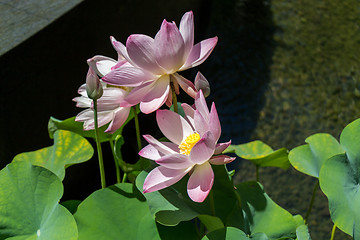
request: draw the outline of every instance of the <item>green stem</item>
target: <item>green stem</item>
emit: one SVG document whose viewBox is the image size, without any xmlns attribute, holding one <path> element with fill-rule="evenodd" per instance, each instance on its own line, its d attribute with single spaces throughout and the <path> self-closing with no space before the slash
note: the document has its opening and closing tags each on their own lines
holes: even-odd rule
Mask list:
<svg viewBox="0 0 360 240">
<path fill-rule="evenodd" d="M 319 181 L 317 181 L 314 187 L 311 200 L 306 214 L 304 220 L 306 224 L 308 219 L 308 218 L 311 212 L 313 205 L 316 194 L 316 192 L 319 186 Z"/>
<path fill-rule="evenodd" d="M 122 181 L 122 183 L 125 183 L 127 178 L 127 173 L 124 173 Z"/>
<path fill-rule="evenodd" d="M 141 140 L 140 130 L 139 123 L 138 115 L 136 110 L 136 106 L 133 106 L 134 116 L 135 123 L 136 133 L 137 140 L 138 150 L 140 151 L 142 149 Z"/>
<path fill-rule="evenodd" d="M 254 165 L 256 166 L 256 181 L 259 182 L 259 166 L 258 165 Z"/>
<path fill-rule="evenodd" d="M 210 190 L 209 196 L 211 212 L 213 216 L 216 216 L 215 209 L 214 199 L 213 192 L 214 191 Z"/>
<path fill-rule="evenodd" d="M 239 194 L 235 188 L 234 191 L 234 192 L 238 202 L 238 205 L 241 209 L 241 198 Z"/>
<path fill-rule="evenodd" d="M 334 238 L 336 227 L 337 227 L 335 223 L 332 229 L 331 238 L 330 240 L 333 240 Z"/>
<path fill-rule="evenodd" d="M 98 154 L 99 166 L 100 171 L 101 183 L 102 188 L 105 188 L 106 186 L 105 175 L 103 159 L 101 145 L 99 138 L 98 125 L 97 106 L 97 101 L 95 100 L 93 101 L 94 105 L 94 123 L 95 137 L 97 149 Z"/>
<path fill-rule="evenodd" d="M 172 99 L 174 108 L 174 112 L 178 113 L 177 97 L 173 83 L 172 81 L 170 84 L 171 85 L 172 95 Z"/>
<path fill-rule="evenodd" d="M 120 171 L 119 163 L 115 153 L 114 145 L 113 140 L 108 141 L 110 142 L 110 144 L 114 160 L 115 164 L 116 175 L 117 183 L 120 183 L 121 182 Z"/>
</svg>

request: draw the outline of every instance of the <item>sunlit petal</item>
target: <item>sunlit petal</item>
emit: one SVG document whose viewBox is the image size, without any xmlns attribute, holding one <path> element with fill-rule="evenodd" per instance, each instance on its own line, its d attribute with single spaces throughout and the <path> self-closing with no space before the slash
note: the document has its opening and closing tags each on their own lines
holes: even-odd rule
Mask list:
<svg viewBox="0 0 360 240">
<path fill-rule="evenodd" d="M 171 23 L 164 20 L 159 31 L 156 35 L 154 41 L 154 51 L 157 62 L 169 73 L 177 71 L 185 62 L 184 57 L 184 41 L 175 23 Z"/>
<path fill-rule="evenodd" d="M 202 202 L 205 200 L 209 193 L 213 185 L 214 179 L 214 173 L 212 169 L 210 164 L 207 162 L 203 163 L 205 164 L 195 166 L 193 171 L 189 179 L 187 186 L 187 191 L 189 196 L 193 201 L 198 202 Z"/>
<path fill-rule="evenodd" d="M 158 110 L 156 113 L 156 117 L 158 125 L 161 131 L 169 140 L 178 145 L 188 136 L 193 133 L 193 129 L 192 128 L 186 120 L 178 114 L 174 112 L 167 110 Z"/>
<path fill-rule="evenodd" d="M 133 34 L 128 37 L 126 44 L 126 48 L 129 56 L 135 64 L 141 68 L 145 69 L 155 74 L 160 74 L 164 73 L 164 69 L 159 65 L 155 57 L 154 46 L 154 39 L 146 35 L 140 34 Z"/>
<path fill-rule="evenodd" d="M 233 157 L 230 157 L 226 155 L 216 155 L 218 156 L 213 156 L 209 161 L 211 164 L 216 165 L 221 165 L 230 163 L 237 158 Z"/>
<path fill-rule="evenodd" d="M 184 40 L 185 47 L 184 48 L 184 57 L 187 58 L 194 43 L 194 18 L 193 13 L 194 12 L 190 11 L 186 13 L 185 13 L 180 21 L 179 30 Z"/>
<path fill-rule="evenodd" d="M 209 56 L 216 45 L 217 43 L 218 37 L 214 37 L 209 39 L 204 40 L 197 44 L 193 46 L 184 65 L 179 69 L 181 70 L 185 70 L 199 65 L 205 61 Z"/>
<path fill-rule="evenodd" d="M 216 143 L 213 135 L 210 131 L 205 133 L 203 137 L 197 142 L 191 150 L 190 155 L 189 155 L 192 162 L 198 164 L 202 164 L 210 159 L 214 153 Z"/>
<path fill-rule="evenodd" d="M 186 169 L 194 165 L 193 164 L 190 160 L 189 157 L 189 156 L 181 154 L 173 154 L 169 155 L 166 155 L 155 161 L 160 165 L 170 169 Z"/>
<path fill-rule="evenodd" d="M 152 170 L 147 176 L 144 182 L 143 189 L 144 193 L 156 191 L 170 186 L 174 184 L 180 180 L 187 172 L 186 170 L 182 169 L 169 169 L 165 167 L 161 166 L 159 166 Z"/>
</svg>

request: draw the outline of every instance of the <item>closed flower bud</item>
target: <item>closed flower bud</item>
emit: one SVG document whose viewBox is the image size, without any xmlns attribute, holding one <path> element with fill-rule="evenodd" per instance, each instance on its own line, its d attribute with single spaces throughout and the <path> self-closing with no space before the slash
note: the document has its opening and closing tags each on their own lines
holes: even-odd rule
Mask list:
<svg viewBox="0 0 360 240">
<path fill-rule="evenodd" d="M 95 72 L 90 66 L 89 68 L 86 79 L 86 90 L 87 94 L 90 99 L 95 100 L 99 99 L 103 94 L 103 89 L 98 76 Z"/>
<path fill-rule="evenodd" d="M 209 83 L 205 77 L 199 72 L 198 72 L 195 78 L 194 85 L 195 85 L 195 89 L 198 91 L 202 90 L 204 97 L 206 97 L 210 95 L 210 87 Z"/>
</svg>

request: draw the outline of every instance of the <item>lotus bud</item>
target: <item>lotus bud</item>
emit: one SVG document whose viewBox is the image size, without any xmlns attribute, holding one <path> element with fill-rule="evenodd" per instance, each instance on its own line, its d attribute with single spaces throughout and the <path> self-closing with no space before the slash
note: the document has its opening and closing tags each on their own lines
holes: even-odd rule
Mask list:
<svg viewBox="0 0 360 240">
<path fill-rule="evenodd" d="M 95 72 L 90 66 L 89 68 L 86 79 L 86 90 L 87 94 L 90 99 L 95 100 L 99 99 L 103 94 L 103 89 L 98 76 Z"/>
<path fill-rule="evenodd" d="M 199 72 L 198 72 L 195 78 L 195 83 L 194 81 L 195 89 L 198 91 L 202 90 L 204 97 L 206 97 L 210 95 L 210 87 L 209 83 L 205 77 Z"/>
</svg>

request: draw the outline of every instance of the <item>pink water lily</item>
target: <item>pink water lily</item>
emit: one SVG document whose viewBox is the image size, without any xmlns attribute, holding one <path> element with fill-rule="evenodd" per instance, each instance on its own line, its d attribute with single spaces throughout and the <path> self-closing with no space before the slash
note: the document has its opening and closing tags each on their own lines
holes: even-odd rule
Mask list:
<svg viewBox="0 0 360 240">
<path fill-rule="evenodd" d="M 231 142 L 221 143 L 217 143 L 221 133 L 221 128 L 214 102 L 212 105 L 210 113 L 201 90 L 196 94 L 195 103 L 196 110 L 187 104 L 182 104 L 185 114 L 185 118 L 174 112 L 167 110 L 158 110 L 156 113 L 157 122 L 159 127 L 162 132 L 171 142 L 160 142 L 148 134 L 143 136 L 149 144 L 139 152 L 141 156 L 155 161 L 159 166 L 153 169 L 147 176 L 144 183 L 143 188 L 144 193 L 156 191 L 170 186 L 181 180 L 188 172 L 190 175 L 187 186 L 187 191 L 190 198 L 196 202 L 203 202 L 208 195 L 212 187 L 214 179 L 214 175 L 211 164 L 220 165 L 232 162 L 235 158 L 220 154 L 229 146 Z"/>
<path fill-rule="evenodd" d="M 129 36 L 126 42 L 126 46 L 112 37 L 112 43 L 118 54 L 124 58 L 129 64 L 120 66 L 104 76 L 102 80 L 112 85 L 134 87 L 131 92 L 124 100 L 121 106 L 128 107 L 140 103 L 140 108 L 143 113 L 150 113 L 156 110 L 165 103 L 169 106 L 172 104 L 172 95 L 170 83 L 172 83 L 177 94 L 179 94 L 179 86 L 189 95 L 194 98 L 197 92 L 193 83 L 180 75 L 176 72 L 185 70 L 199 65 L 207 59 L 217 43 L 217 37 L 204 40 L 194 46 L 194 25 L 193 14 L 191 11 L 184 14 L 178 28 L 174 22 L 168 22 L 164 20 L 159 31 L 154 38 L 140 34 L 134 34 Z"/>
<path fill-rule="evenodd" d="M 103 95 L 97 100 L 98 118 L 98 123 L 99 127 L 103 126 L 108 123 L 110 123 L 105 132 L 113 133 L 120 128 L 127 119 L 130 111 L 130 107 L 121 107 L 120 104 L 129 93 L 130 89 L 115 87 L 108 85 L 102 81 L 100 81 L 103 91 Z M 88 130 L 94 129 L 94 115 L 92 101 L 89 97 L 86 88 L 86 84 L 84 84 L 79 88 L 78 92 L 81 96 L 72 99 L 77 103 L 76 106 L 82 108 L 87 108 L 79 113 L 76 117 L 74 121 L 84 122 L 83 129 Z M 120 58 L 118 61 L 104 56 L 96 56 L 88 60 L 89 69 L 101 76 L 107 74 L 118 67 L 127 63 L 126 61 Z"/>
</svg>

